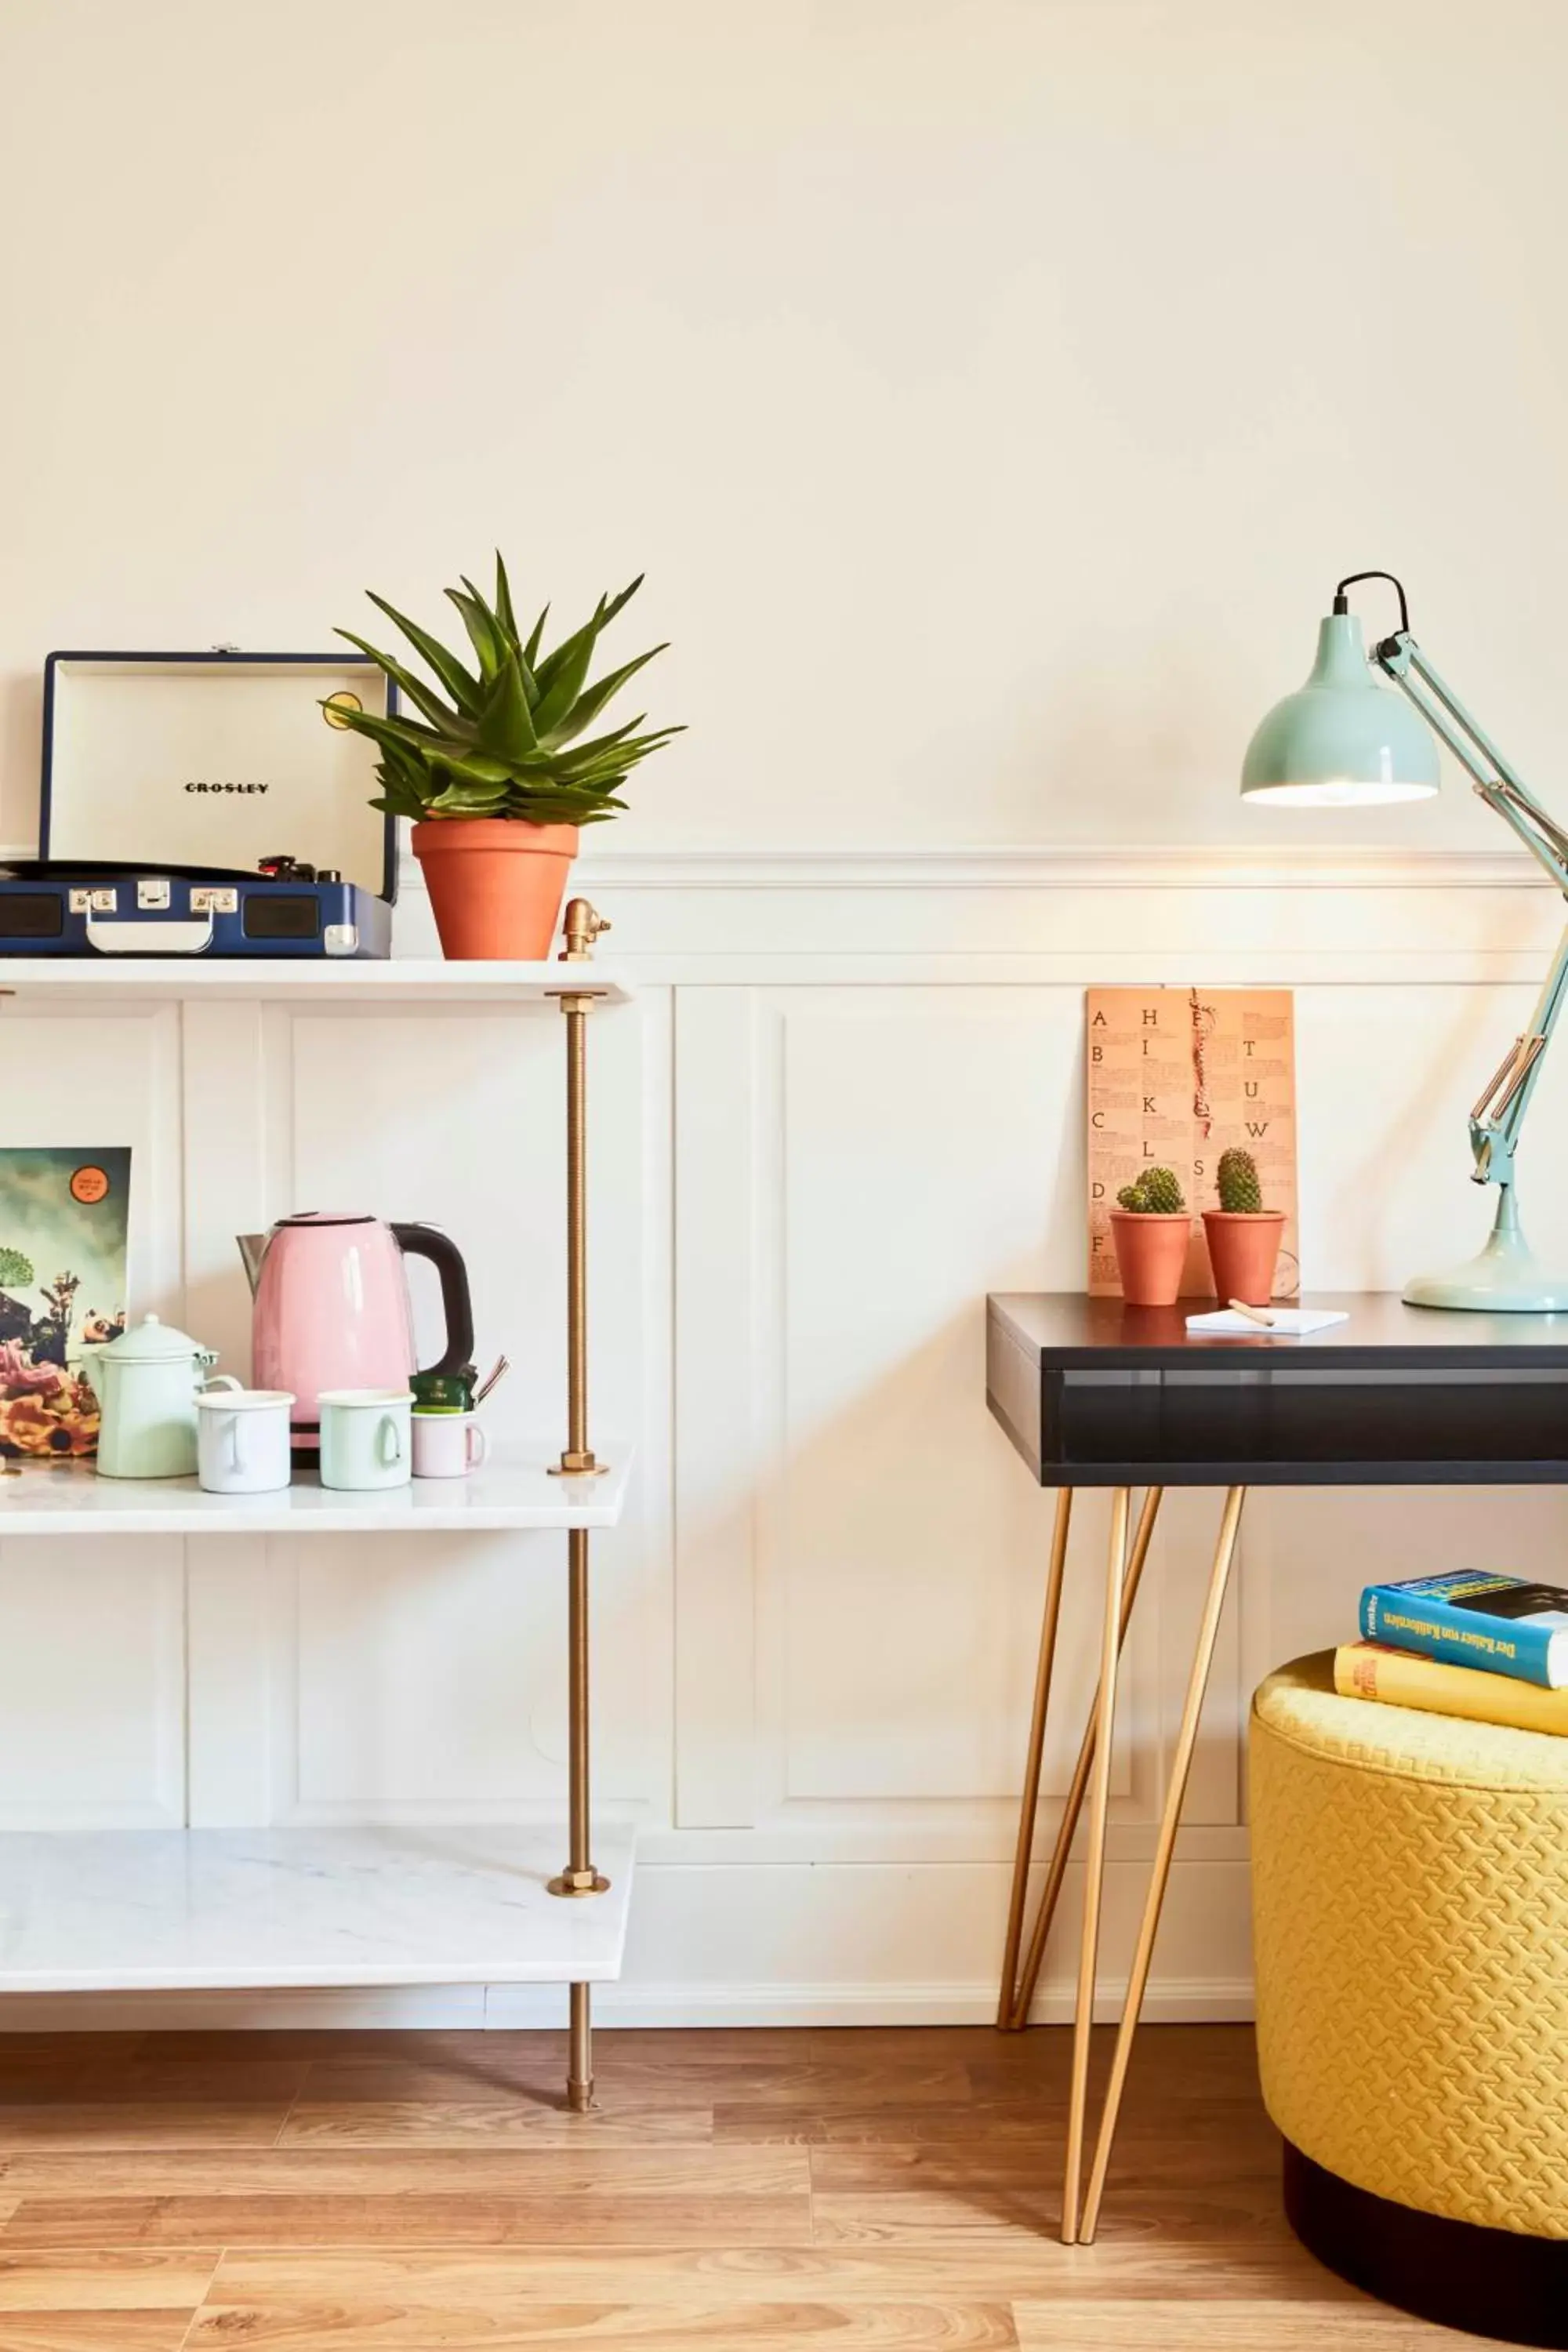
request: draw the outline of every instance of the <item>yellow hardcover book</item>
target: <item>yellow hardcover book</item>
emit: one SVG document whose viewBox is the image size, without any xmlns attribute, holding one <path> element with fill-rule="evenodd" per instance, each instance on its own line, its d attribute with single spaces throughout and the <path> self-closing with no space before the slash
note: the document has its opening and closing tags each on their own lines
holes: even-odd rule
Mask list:
<svg viewBox="0 0 1568 2352">
<path fill-rule="evenodd" d="M 1416 1709 L 1549 1734 L 1568 1735 L 1568 1688 L 1552 1689 L 1506 1675 L 1454 1664 L 1370 1642 L 1341 1645 L 1335 1652 L 1334 1685 L 1342 1696 L 1376 1700 Z"/>
</svg>

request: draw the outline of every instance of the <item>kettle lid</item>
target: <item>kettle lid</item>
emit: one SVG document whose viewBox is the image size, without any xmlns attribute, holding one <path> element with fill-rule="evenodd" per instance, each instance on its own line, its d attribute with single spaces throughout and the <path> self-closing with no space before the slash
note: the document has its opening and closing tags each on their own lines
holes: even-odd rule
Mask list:
<svg viewBox="0 0 1568 2352">
<path fill-rule="evenodd" d="M 198 1342 L 175 1327 L 163 1324 L 157 1316 L 150 1314 L 98 1351 L 100 1356 L 123 1362 L 151 1362 L 189 1360 L 208 1352 Z"/>
<path fill-rule="evenodd" d="M 374 1223 L 378 1221 L 367 1213 L 329 1212 L 308 1212 L 294 1214 L 280 1220 L 276 1230 L 365 1224 Z"/>
</svg>

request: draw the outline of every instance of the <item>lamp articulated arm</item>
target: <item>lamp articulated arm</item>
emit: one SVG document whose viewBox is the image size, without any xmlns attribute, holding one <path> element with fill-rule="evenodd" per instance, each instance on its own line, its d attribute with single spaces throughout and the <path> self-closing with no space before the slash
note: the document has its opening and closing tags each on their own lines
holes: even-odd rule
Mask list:
<svg viewBox="0 0 1568 2352">
<path fill-rule="evenodd" d="M 1401 626 L 1395 634 L 1377 643 L 1373 656 L 1471 777 L 1476 793 L 1505 821 L 1568 899 L 1568 834 L 1536 799 L 1434 668 L 1410 633 L 1404 589 L 1389 573 L 1352 574 L 1336 591 L 1334 611 L 1347 611 L 1344 590 L 1361 578 L 1389 578 L 1399 593 Z M 1565 929 L 1525 1034 L 1517 1039 L 1468 1115 L 1475 1182 L 1512 1187 L 1514 1151 L 1547 1048 L 1568 995 L 1568 933 Z"/>
</svg>

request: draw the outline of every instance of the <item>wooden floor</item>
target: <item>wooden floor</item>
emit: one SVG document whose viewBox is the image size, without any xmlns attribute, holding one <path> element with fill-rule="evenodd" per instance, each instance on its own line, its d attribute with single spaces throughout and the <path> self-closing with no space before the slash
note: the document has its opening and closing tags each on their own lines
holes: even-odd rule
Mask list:
<svg viewBox="0 0 1568 2352">
<path fill-rule="evenodd" d="M 625 2344 L 629 2352 L 755 2352 L 755 2347 L 1022 2347 L 1025 2352 L 1193 2352 L 1449 2350 L 1475 2340 L 1419 2326 L 1345 2289 L 1296 2246 L 1279 2213 L 1278 2143 L 1260 2109 L 1247 2029 L 1147 2027 L 1141 2035 L 1099 2244 L 1069 2252 L 1055 2242 L 1068 2037 L 1056 2029 L 1007 2039 L 980 2029 L 600 2033 L 597 2113 L 576 2119 L 559 2111 L 563 2043 L 549 2034 L 0 2036 L 0 2347 L 6 2352 L 111 2347 L 132 2352 L 258 2345 L 304 2352 L 472 2352 Z"/>
</svg>

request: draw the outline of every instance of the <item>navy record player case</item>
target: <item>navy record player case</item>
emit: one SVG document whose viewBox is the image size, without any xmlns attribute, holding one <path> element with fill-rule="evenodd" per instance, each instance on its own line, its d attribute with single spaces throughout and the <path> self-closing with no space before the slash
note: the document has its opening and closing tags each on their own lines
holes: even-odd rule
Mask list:
<svg viewBox="0 0 1568 2352">
<path fill-rule="evenodd" d="M 368 805 L 376 790 L 374 746 L 353 730 L 330 726 L 320 703 L 340 694 L 382 713 L 395 709 L 395 691 L 374 664 L 350 654 L 257 654 L 224 647 L 202 653 L 54 652 L 46 661 L 38 862 L 0 868 L 0 954 L 386 957 L 390 952 L 397 851 L 396 821 Z"/>
</svg>

